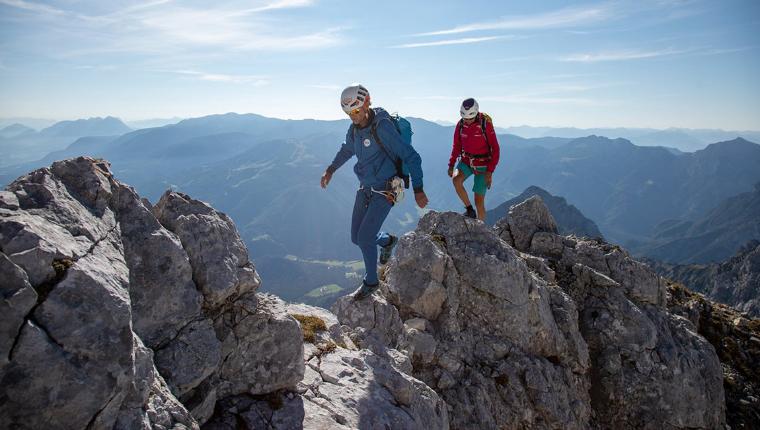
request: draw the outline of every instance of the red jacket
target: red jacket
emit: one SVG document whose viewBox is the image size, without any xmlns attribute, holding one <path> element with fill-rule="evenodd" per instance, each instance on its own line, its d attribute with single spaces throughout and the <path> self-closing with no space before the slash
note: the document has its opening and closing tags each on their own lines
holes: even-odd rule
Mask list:
<svg viewBox="0 0 760 430">
<path fill-rule="evenodd" d="M 479 113 L 477 118 L 471 124 L 467 125 L 461 120 L 455 128 L 453 140 L 453 146 L 449 163 L 449 168 L 453 168 L 456 162 L 457 158 L 461 157 L 461 161 L 470 166 L 486 166 L 488 172 L 493 172 L 499 161 L 500 152 L 500 148 L 492 122 L 487 120 L 486 123 L 486 133 L 488 140 L 486 140 L 481 127 L 481 119 L 482 113 Z M 483 158 L 469 157 L 468 154 L 488 155 L 490 146 L 491 159 Z M 461 123 L 462 129 L 460 134 L 460 125 Z"/>
</svg>

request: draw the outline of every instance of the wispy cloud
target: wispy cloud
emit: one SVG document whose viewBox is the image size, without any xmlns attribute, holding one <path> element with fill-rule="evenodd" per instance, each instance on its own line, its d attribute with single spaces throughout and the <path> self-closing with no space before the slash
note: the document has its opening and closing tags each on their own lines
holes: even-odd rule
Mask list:
<svg viewBox="0 0 760 430">
<path fill-rule="evenodd" d="M 693 51 L 689 49 L 677 49 L 670 48 L 666 49 L 645 51 L 641 50 L 627 50 L 592 53 L 575 54 L 559 58 L 560 61 L 571 62 L 582 62 L 587 63 L 613 61 L 622 61 L 652 58 L 670 56 L 687 53 Z"/>
<path fill-rule="evenodd" d="M 274 1 L 259 7 L 251 8 L 244 11 L 246 13 L 254 13 L 266 11 L 270 10 L 294 8 L 310 6 L 315 2 L 312 0 L 280 0 L 278 1 Z"/>
<path fill-rule="evenodd" d="M 437 31 L 415 34 L 419 36 L 425 36 L 446 35 L 488 30 L 529 30 L 571 27 L 603 21 L 615 15 L 610 3 L 587 7 L 572 7 L 534 15 L 510 16 L 494 21 L 477 22 L 459 26 L 453 28 Z"/>
<path fill-rule="evenodd" d="M 206 73 L 192 70 L 177 70 L 171 72 L 177 74 L 190 76 L 200 80 L 215 82 L 239 84 L 250 84 L 254 86 L 261 86 L 268 85 L 270 82 L 266 76 L 252 75 L 239 75 Z"/>
<path fill-rule="evenodd" d="M 478 43 L 501 39 L 514 39 L 517 37 L 511 36 L 491 36 L 487 37 L 476 37 L 455 39 L 435 41 L 429 42 L 413 43 L 391 46 L 391 48 L 414 48 L 436 46 L 467 44 Z"/>
<path fill-rule="evenodd" d="M 306 7 L 313 5 L 314 0 L 281 0 L 250 2 L 219 1 L 212 6 L 187 6 L 168 0 L 152 0 L 97 15 L 89 15 L 23 0 L 0 0 L 0 4 L 13 7 L 31 13 L 33 19 L 55 20 L 56 32 L 68 36 L 73 42 L 68 45 L 77 48 L 57 50 L 56 55 L 64 57 L 95 53 L 126 52 L 175 55 L 207 49 L 210 54 L 221 51 L 282 51 L 325 48 L 342 43 L 341 28 L 315 29 L 313 22 L 283 22 L 276 16 L 263 17 L 264 12 L 280 9 Z"/>
<path fill-rule="evenodd" d="M 727 48 L 706 48 L 703 50 L 694 53 L 694 55 L 699 56 L 720 55 L 746 51 L 758 48 L 754 46 L 743 46 L 745 47 Z"/>
<path fill-rule="evenodd" d="M 54 8 L 54 7 L 22 0 L 0 0 L 0 4 L 32 12 L 42 13 L 43 14 L 60 16 L 62 15 L 66 15 L 66 12 L 60 9 Z"/>
</svg>

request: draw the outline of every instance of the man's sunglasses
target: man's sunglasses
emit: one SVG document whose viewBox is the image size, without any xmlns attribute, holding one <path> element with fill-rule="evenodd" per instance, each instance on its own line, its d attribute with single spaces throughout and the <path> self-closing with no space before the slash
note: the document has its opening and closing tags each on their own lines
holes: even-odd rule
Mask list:
<svg viewBox="0 0 760 430">
<path fill-rule="evenodd" d="M 351 116 L 359 114 L 361 111 L 361 107 L 354 109 L 346 113 Z"/>
</svg>

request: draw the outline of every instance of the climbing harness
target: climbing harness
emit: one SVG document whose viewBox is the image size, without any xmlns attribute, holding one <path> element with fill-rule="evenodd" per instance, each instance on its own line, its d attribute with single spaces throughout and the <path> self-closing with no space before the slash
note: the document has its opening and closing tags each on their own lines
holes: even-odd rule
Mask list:
<svg viewBox="0 0 760 430">
<path fill-rule="evenodd" d="M 371 193 L 372 192 L 379 194 L 383 196 L 387 199 L 389 203 L 393 204 L 398 203 L 402 201 L 404 197 L 404 180 L 399 177 L 394 177 L 388 181 L 387 190 L 377 190 L 370 186 Z M 364 190 L 364 186 L 360 186 L 359 190 Z"/>
</svg>

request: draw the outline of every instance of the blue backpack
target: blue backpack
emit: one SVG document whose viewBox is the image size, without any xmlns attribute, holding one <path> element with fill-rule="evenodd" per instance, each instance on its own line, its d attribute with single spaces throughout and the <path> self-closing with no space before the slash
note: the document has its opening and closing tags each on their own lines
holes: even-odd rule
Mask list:
<svg viewBox="0 0 760 430">
<path fill-rule="evenodd" d="M 400 157 L 398 158 L 393 157 L 385 148 L 376 131 L 376 123 L 372 124 L 371 132 L 376 141 L 381 148 L 395 164 L 397 172 L 397 176 L 403 179 L 405 188 L 409 189 L 410 183 L 410 176 L 408 168 Z M 400 135 L 403 143 L 411 146 L 413 132 L 410 122 L 396 113 L 389 115 L 396 129 Z"/>
</svg>

